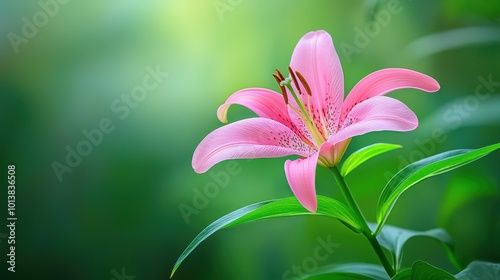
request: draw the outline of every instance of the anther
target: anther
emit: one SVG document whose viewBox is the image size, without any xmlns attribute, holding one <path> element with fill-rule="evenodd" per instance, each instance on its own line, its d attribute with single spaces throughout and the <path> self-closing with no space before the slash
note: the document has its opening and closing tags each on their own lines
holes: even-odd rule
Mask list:
<svg viewBox="0 0 500 280">
<path fill-rule="evenodd" d="M 285 80 L 285 77 L 283 75 L 279 70 L 280 69 L 275 69 L 277 73 L 279 78 L 280 78 L 280 82 L 281 81 Z"/>
<path fill-rule="evenodd" d="M 285 87 L 286 86 L 282 86 L 281 83 L 280 77 L 276 74 L 272 74 L 272 75 L 278 84 L 278 86 L 279 86 L 285 102 L 285 104 L 288 104 L 288 99 Z"/>
<path fill-rule="evenodd" d="M 302 93 L 296 77 L 292 68 L 289 65 L 288 69 L 293 81 L 295 86 L 298 90 L 300 95 L 302 95 Z"/>
<path fill-rule="evenodd" d="M 277 74 L 272 74 L 272 75 L 278 84 L 279 85 L 281 81 L 281 80 Z"/>
<path fill-rule="evenodd" d="M 303 85 L 309 96 L 312 96 L 312 93 L 310 88 L 307 82 L 303 76 L 300 72 L 296 71 L 296 73 L 299 79 Z"/>
</svg>

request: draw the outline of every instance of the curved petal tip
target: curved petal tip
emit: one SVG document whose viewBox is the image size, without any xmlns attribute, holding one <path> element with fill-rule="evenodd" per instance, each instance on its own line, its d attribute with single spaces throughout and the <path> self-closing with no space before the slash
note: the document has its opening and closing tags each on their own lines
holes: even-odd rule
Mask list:
<svg viewBox="0 0 500 280">
<path fill-rule="evenodd" d="M 230 104 L 224 103 L 218 108 L 217 112 L 217 116 L 219 120 L 223 123 L 227 123 L 227 113 L 230 106 Z"/>
<path fill-rule="evenodd" d="M 429 76 L 428 75 L 430 82 L 429 80 L 430 86 L 429 92 L 435 92 L 439 90 L 440 88 L 440 86 L 438 82 L 433 78 Z"/>
<path fill-rule="evenodd" d="M 308 158 L 302 158 L 295 160 L 287 160 L 285 163 L 285 169 L 286 177 L 292 191 L 304 208 L 311 212 L 317 212 L 317 200 L 315 186 L 315 175 L 318 157 L 319 153 L 318 153 Z"/>
</svg>

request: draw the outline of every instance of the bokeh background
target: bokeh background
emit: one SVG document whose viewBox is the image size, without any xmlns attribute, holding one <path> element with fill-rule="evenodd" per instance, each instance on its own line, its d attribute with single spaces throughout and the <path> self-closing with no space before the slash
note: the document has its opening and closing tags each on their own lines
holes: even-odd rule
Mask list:
<svg viewBox="0 0 500 280">
<path fill-rule="evenodd" d="M 376 142 L 399 143 L 405 148 L 372 159 L 346 178 L 366 217 L 374 222 L 377 198 L 389 176 L 395 173 L 402 165 L 445 150 L 463 148 L 477 148 L 500 141 L 500 1 L 435 0 L 339 1 L 267 1 L 261 0 L 157 1 L 2 1 L 0 10 L 0 80 L 1 168 L 6 175 L 8 164 L 16 164 L 17 186 L 16 273 L 7 273 L 7 227 L 0 226 L 1 279 L 168 279 L 176 259 L 195 236 L 211 222 L 230 211 L 255 202 L 292 195 L 283 172 L 284 158 L 222 162 L 206 174 L 196 174 L 191 167 L 192 152 L 205 135 L 222 125 L 216 118 L 216 110 L 232 92 L 249 87 L 277 88 L 271 75 L 275 68 L 286 69 L 295 44 L 308 31 L 323 29 L 332 34 L 344 71 L 346 93 L 364 76 L 380 68 L 399 67 L 414 69 L 434 77 L 442 87 L 435 95 L 407 89 L 389 94 L 403 101 L 416 112 L 421 122 L 419 128 L 409 133 L 381 132 L 354 138 L 347 153 Z M 295 265 L 300 267 L 319 245 L 318 238 L 338 243 L 338 248 L 318 265 L 340 262 L 358 261 L 378 263 L 369 243 L 334 220 L 316 217 L 298 217 L 258 222 L 224 230 L 209 238 L 187 258 L 173 279 L 279 279 Z M 443 226 L 456 241 L 457 256 L 465 264 L 475 259 L 500 262 L 500 152 L 496 152 L 479 161 L 449 173 L 423 181 L 402 196 L 389 219 L 390 224 L 420 230 Z M 414 259 L 422 259 L 456 274 L 439 243 L 418 237 L 407 244 L 404 264 L 409 267 Z M 58 180 L 53 163 L 66 164 L 67 153 L 87 138 L 82 131 L 95 131 L 106 118 L 114 128 Z M 139 85 L 153 68 L 166 74 L 135 103 L 116 111 Z M 341 197 L 331 175 L 323 167 L 317 170 L 317 189 L 320 194 Z M 7 190 L 5 180 L 0 195 L 0 224 L 7 224 Z M 248 110 L 235 106 L 229 112 L 230 121 L 253 116 Z M 390 18 L 377 26 L 372 23 L 389 11 Z M 37 20 L 36 31 L 25 26 Z M 213 178 L 228 178 L 222 183 Z M 443 131 L 437 139 L 434 131 Z"/>
</svg>

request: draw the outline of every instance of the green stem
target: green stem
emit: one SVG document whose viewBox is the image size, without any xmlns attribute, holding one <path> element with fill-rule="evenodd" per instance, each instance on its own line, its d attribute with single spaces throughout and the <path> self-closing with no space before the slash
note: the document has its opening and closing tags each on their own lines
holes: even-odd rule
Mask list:
<svg viewBox="0 0 500 280">
<path fill-rule="evenodd" d="M 395 272 L 389 261 L 383 251 L 381 246 L 376 238 L 376 236 L 371 235 L 371 233 L 366 234 L 364 233 L 365 236 L 369 241 L 372 247 L 376 253 L 381 262 L 389 276 L 392 278 L 395 274 Z"/>
<path fill-rule="evenodd" d="M 396 274 L 385 253 L 384 253 L 380 244 L 376 238 L 376 236 L 372 235 L 371 229 L 369 227 L 366 220 L 363 215 L 353 197 L 343 177 L 336 166 L 330 168 L 342 192 L 345 199 L 350 207 L 354 212 L 358 219 L 361 223 L 361 230 L 364 236 L 367 238 L 378 257 L 389 276 L 392 277 Z"/>
</svg>

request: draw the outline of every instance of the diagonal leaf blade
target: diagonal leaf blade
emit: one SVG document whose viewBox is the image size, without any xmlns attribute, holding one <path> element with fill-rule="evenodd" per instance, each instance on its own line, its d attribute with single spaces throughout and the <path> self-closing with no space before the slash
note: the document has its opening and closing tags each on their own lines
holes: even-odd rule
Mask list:
<svg viewBox="0 0 500 280">
<path fill-rule="evenodd" d="M 394 258 L 394 266 L 397 270 L 401 267 L 403 255 L 403 249 L 406 242 L 410 239 L 414 237 L 428 237 L 442 243 L 449 248 L 453 248 L 453 242 L 451 237 L 444 229 L 438 228 L 425 231 L 418 231 L 410 230 L 388 225 L 386 225 L 380 232 L 377 237 L 378 242 L 379 241 L 380 245 L 387 249 L 391 253 Z M 370 228 L 375 228 L 377 224 L 370 223 Z"/>
<path fill-rule="evenodd" d="M 389 277 L 382 266 L 373 264 L 365 263 L 346 263 L 344 264 L 333 264 L 325 266 L 319 268 L 313 272 L 301 275 L 300 279 L 311 279 L 316 276 L 325 275 L 331 276 L 332 279 L 339 279 L 368 280 L 372 279 L 379 280 L 389 280 Z"/>
<path fill-rule="evenodd" d="M 189 254 L 203 241 L 211 235 L 226 225 L 251 212 L 265 205 L 274 202 L 270 200 L 249 205 L 234 211 L 220 218 L 208 226 L 199 234 L 195 238 L 188 246 L 181 255 L 176 262 L 172 271 L 170 277 L 171 278 L 180 265 Z"/>
<path fill-rule="evenodd" d="M 238 219 L 224 226 L 225 228 L 248 222 L 271 218 L 286 217 L 304 215 L 315 215 L 326 216 L 338 219 L 355 231 L 359 231 L 361 227 L 361 223 L 352 212 L 349 208 L 339 201 L 328 197 L 317 195 L 318 203 L 318 208 L 316 213 L 310 212 L 301 205 L 295 197 L 290 197 L 274 201 L 265 205 L 262 205 L 258 210 L 250 212 Z"/>
<path fill-rule="evenodd" d="M 419 280 L 423 279 L 430 280 L 457 280 L 453 275 L 442 269 L 433 266 L 423 261 L 417 261 L 412 265 L 411 280 Z"/>
<path fill-rule="evenodd" d="M 291 197 L 280 199 L 261 202 L 249 205 L 234 211 L 220 218 L 212 223 L 196 236 L 180 256 L 175 264 L 171 274 L 171 278 L 175 272 L 187 256 L 202 242 L 214 233 L 221 229 L 253 221 L 272 218 L 297 216 L 302 215 L 309 215 L 324 216 L 338 219 L 352 229 L 356 231 L 360 231 L 360 222 L 348 207 L 342 203 L 334 199 L 322 196 L 317 196 L 318 200 L 318 207 L 317 212 L 313 213 L 305 209 L 298 201 L 295 197 Z"/>
<path fill-rule="evenodd" d="M 341 172 L 342 176 L 346 176 L 348 174 L 353 170 L 366 161 L 376 156 L 389 151 L 402 147 L 401 145 L 382 143 L 378 143 L 365 147 L 353 153 L 346 159 L 342 165 Z"/>
<path fill-rule="evenodd" d="M 417 183 L 425 179 L 454 169 L 479 159 L 500 148 L 500 143 L 473 150 L 466 149 L 449 151 L 426 158 L 408 165 L 401 170 L 393 177 L 390 180 L 384 188 L 378 202 L 377 209 L 377 217 L 378 227 L 374 234 L 377 234 L 383 226 L 395 203 L 402 193 Z"/>
<path fill-rule="evenodd" d="M 391 280 L 411 280 L 412 275 L 410 274 L 412 273 L 411 269 L 404 269 L 397 273 Z"/>
</svg>

